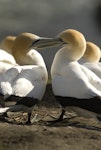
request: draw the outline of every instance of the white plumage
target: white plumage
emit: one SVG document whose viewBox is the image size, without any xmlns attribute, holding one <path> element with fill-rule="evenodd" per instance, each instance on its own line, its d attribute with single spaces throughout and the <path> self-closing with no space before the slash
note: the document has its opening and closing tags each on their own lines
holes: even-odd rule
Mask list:
<svg viewBox="0 0 101 150">
<path fill-rule="evenodd" d="M 82 33 L 72 29 L 68 29 L 59 34 L 57 38 L 50 39 L 50 45 L 50 46 L 54 46 L 61 45 L 62 47 L 56 54 L 53 61 L 51 68 L 52 86 L 53 91 L 54 95 L 59 103 L 60 103 L 63 109 L 58 121 L 62 120 L 65 112 L 65 107 L 69 107 L 78 112 L 84 116 L 86 116 L 85 111 L 82 113 L 81 109 L 85 109 L 87 111 L 87 116 L 94 116 L 92 117 L 96 118 L 96 117 L 100 120 L 101 120 L 100 115 L 101 117 L 101 79 L 93 72 L 84 66 L 78 63 L 78 60 L 82 58 L 86 50 L 86 42 L 85 38 Z M 37 40 L 33 45 L 38 48 L 42 46 L 42 47 L 47 46 L 49 45 L 49 40 L 45 39 L 44 40 L 44 41 Z M 92 114 L 88 115 L 88 112 L 92 112 L 90 113 Z"/>
<path fill-rule="evenodd" d="M 65 44 L 56 54 L 53 61 L 51 69 L 52 83 L 53 91 L 55 95 L 68 96 L 79 98 L 86 98 L 87 94 L 88 96 L 89 91 L 95 92 L 95 95 L 99 93 L 99 97 L 101 95 L 100 91 L 96 90 L 98 89 L 101 90 L 101 80 L 91 71 L 85 67 L 79 64 L 77 61 L 81 57 L 82 57 L 85 51 L 86 46 L 86 42 L 83 36 L 78 32 L 74 30 L 67 30 L 60 34 L 60 38 L 63 40 L 67 41 L 68 44 Z M 73 44 L 73 37 L 74 35 L 75 45 L 73 45 Z M 69 33 L 69 37 L 67 36 L 66 38 L 66 34 L 68 35 Z M 79 36 L 81 38 L 82 36 L 82 41 L 80 38 L 79 40 Z M 78 45 L 82 44 L 81 45 L 81 46 Z M 78 43 L 75 42 L 77 41 Z M 62 83 L 63 80 L 63 85 Z M 71 38 L 70 36 L 71 34 Z M 78 38 L 77 36 L 78 34 Z M 65 35 L 65 39 L 64 37 Z M 78 89 L 77 87 L 78 85 Z M 93 86 L 94 85 L 96 86 Z M 91 96 L 92 98 L 92 95 Z"/>
<path fill-rule="evenodd" d="M 100 93 L 101 85 L 101 80 L 92 72 L 79 64 L 77 62 L 73 62 L 60 67 L 63 68 L 59 70 L 62 70 L 59 72 L 61 72 L 59 75 L 58 71 L 56 74 L 52 74 L 52 86 L 54 94 L 60 96 L 69 97 L 73 97 L 81 99 L 84 98 L 91 98 L 95 96 L 101 96 L 101 91 Z M 88 75 L 89 73 L 89 77 Z M 53 66 L 54 68 L 54 65 Z"/>
<path fill-rule="evenodd" d="M 23 33 L 19 35 L 18 36 L 15 40 L 14 45 L 12 49 L 13 54 L 17 62 L 20 66 L 16 66 L 8 70 L 0 76 L 0 91 L 3 96 L 4 99 L 7 100 L 11 100 L 13 96 L 13 101 L 17 101 L 17 104 L 14 106 L 9 107 L 5 108 L 0 108 L 0 112 L 3 113 L 9 111 L 23 111 L 28 112 L 28 117 L 29 115 L 28 122 L 29 124 L 30 122 L 30 117 L 32 110 L 33 106 L 39 101 L 41 100 L 43 96 L 45 91 L 48 78 L 48 75 L 44 60 L 43 59 L 40 53 L 39 53 L 31 47 L 32 43 L 33 42 L 40 37 L 30 33 Z"/>
<path fill-rule="evenodd" d="M 17 64 L 13 56 L 4 50 L 0 49 L 0 74 L 1 74 L 12 67 L 16 65 L 17 65 Z"/>
<path fill-rule="evenodd" d="M 12 52 L 11 51 L 14 41 L 16 37 L 14 36 L 9 36 L 5 37 L 1 42 L 0 45 L 0 74 L 1 74 L 12 67 L 16 65 L 17 65 L 17 64 L 13 56 L 12 57 Z"/>
<path fill-rule="evenodd" d="M 51 69 L 52 85 L 53 92 L 56 98 L 63 107 L 70 106 L 76 107 L 88 110 L 93 112 L 97 114 L 97 115 L 101 114 L 101 79 L 95 74 L 91 71 L 85 67 L 79 64 L 77 61 L 83 56 L 86 49 L 86 42 L 84 36 L 79 32 L 75 30 L 69 29 L 60 33 L 57 40 L 61 39 L 64 43 L 63 47 L 57 52 L 54 58 Z M 63 110 L 59 120 L 63 119 L 63 116 L 65 111 Z"/>
</svg>

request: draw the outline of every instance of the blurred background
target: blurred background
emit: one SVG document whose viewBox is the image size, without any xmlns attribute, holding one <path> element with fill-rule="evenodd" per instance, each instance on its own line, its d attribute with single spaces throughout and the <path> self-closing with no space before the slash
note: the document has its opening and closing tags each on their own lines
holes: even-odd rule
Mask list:
<svg viewBox="0 0 101 150">
<path fill-rule="evenodd" d="M 101 0 L 16 0 L 18 1 L 10 0 L 0 0 L 0 40 L 1 40 L 7 35 L 16 35 L 22 32 L 30 32 L 36 34 L 40 36 L 53 37 L 63 30 L 70 28 L 72 28 L 78 30 L 83 33 L 86 39 L 93 42 L 99 46 L 101 47 Z M 57 50 L 57 48 L 55 48 L 51 50 L 41 50 L 40 52 L 43 56 L 47 64 L 47 68 L 49 69 L 53 59 L 54 55 Z"/>
</svg>

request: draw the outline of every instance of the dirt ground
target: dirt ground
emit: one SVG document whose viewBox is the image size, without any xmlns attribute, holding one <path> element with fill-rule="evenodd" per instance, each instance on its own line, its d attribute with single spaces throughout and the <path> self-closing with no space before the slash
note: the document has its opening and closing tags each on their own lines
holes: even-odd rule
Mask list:
<svg viewBox="0 0 101 150">
<path fill-rule="evenodd" d="M 32 115 L 32 121 L 35 114 L 37 114 L 36 121 L 30 125 L 25 125 L 25 122 L 28 116 L 24 113 L 9 113 L 9 118 L 6 118 L 7 122 L 1 119 L 0 124 L 0 150 L 54 150 L 52 149 L 59 150 L 101 150 L 101 124 L 98 124 L 93 118 L 89 119 L 81 117 L 78 117 L 74 112 L 68 113 L 67 111 L 63 122 L 57 123 L 47 122 L 53 120 L 59 116 L 61 109 L 60 107 L 54 99 L 54 98 L 51 91 L 51 87 L 49 86 L 48 86 L 46 92 L 46 93 L 42 101 L 35 108 Z"/>
</svg>

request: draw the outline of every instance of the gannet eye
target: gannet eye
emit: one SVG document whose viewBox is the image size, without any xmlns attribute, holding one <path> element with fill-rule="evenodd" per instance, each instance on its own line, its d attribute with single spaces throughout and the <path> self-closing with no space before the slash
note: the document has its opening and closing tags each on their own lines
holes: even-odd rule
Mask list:
<svg viewBox="0 0 101 150">
<path fill-rule="evenodd" d="M 36 39 L 36 40 L 32 42 L 31 47 L 33 46 L 34 48 L 34 44 L 40 41 L 40 39 Z"/>
</svg>

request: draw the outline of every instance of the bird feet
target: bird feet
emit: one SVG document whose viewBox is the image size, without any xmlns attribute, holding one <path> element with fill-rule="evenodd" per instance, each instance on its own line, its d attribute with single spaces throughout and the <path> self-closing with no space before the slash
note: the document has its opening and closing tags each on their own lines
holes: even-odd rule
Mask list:
<svg viewBox="0 0 101 150">
<path fill-rule="evenodd" d="M 31 113 L 29 113 L 28 116 L 28 122 L 27 120 L 26 124 L 29 125 L 33 123 L 39 121 L 37 119 L 37 115 L 36 113 L 31 121 Z"/>
<path fill-rule="evenodd" d="M 63 117 L 65 113 L 65 110 L 63 109 L 59 118 L 52 121 L 47 121 L 51 123 L 55 123 L 62 122 L 64 120 Z"/>
</svg>

